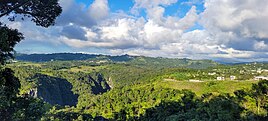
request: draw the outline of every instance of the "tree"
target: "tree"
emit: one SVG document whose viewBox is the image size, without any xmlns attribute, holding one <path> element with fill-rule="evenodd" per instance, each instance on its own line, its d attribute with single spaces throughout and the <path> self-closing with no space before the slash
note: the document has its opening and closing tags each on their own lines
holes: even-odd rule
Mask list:
<svg viewBox="0 0 268 121">
<path fill-rule="evenodd" d="M 48 27 L 54 24 L 55 22 L 56 17 L 59 16 L 62 11 L 62 9 L 58 3 L 58 0 L 1 0 L 0 3 L 0 18 L 6 16 L 8 16 L 9 20 L 13 21 L 18 17 L 20 17 L 23 21 L 25 17 L 31 18 L 32 21 L 36 23 L 36 25 L 44 27 Z"/>
<path fill-rule="evenodd" d="M 252 92 L 253 98 L 256 100 L 257 104 L 256 102 L 257 108 L 257 115 L 260 115 L 261 111 L 262 108 L 263 109 L 265 110 L 266 108 L 266 111 L 262 111 L 262 112 L 266 114 L 264 115 L 267 115 L 267 108 L 268 110 L 267 106 L 268 108 L 267 102 L 268 104 L 268 82 L 267 80 L 263 80 L 259 82 L 260 83 L 254 84 L 252 86 Z"/>
<path fill-rule="evenodd" d="M 0 119 L 5 120 L 9 120 L 11 119 L 11 115 L 14 111 L 14 108 L 10 105 L 12 105 L 12 101 L 16 99 L 16 95 L 18 94 L 20 86 L 21 86 L 19 80 L 14 76 L 14 72 L 11 69 L 7 68 L 3 70 L 0 70 Z"/>
<path fill-rule="evenodd" d="M 243 105 L 243 106 L 246 110 L 244 111 L 242 115 L 247 118 L 249 119 L 256 120 L 262 120 L 262 118 L 266 118 L 267 121 L 268 117 L 267 118 L 268 111 L 268 81 L 266 80 L 262 80 L 257 83 L 252 85 L 251 89 L 247 90 L 239 90 L 235 92 L 235 94 L 238 99 L 239 103 Z"/>
<path fill-rule="evenodd" d="M 27 97 L 17 97 L 18 92 L 21 85 L 18 79 L 14 76 L 14 72 L 8 68 L 3 69 L 2 66 L 5 65 L 8 59 L 13 58 L 15 45 L 23 39 L 24 39 L 23 34 L 16 29 L 11 29 L 4 25 L 0 21 L 0 119 L 5 121 L 6 120 L 37 120 L 41 118 L 39 114 L 44 114 L 43 109 L 44 105 L 35 99 L 31 99 Z M 20 17 L 23 21 L 25 17 L 30 18 L 34 22 L 35 22 L 37 26 L 48 27 L 54 25 L 56 17 L 59 16 L 62 10 L 58 3 L 58 0 L 0 0 L 0 18 L 7 16 L 10 21 L 15 21 L 17 17 Z"/>
<path fill-rule="evenodd" d="M 59 16 L 62 11 L 62 9 L 59 5 L 57 0 L 1 0 L 0 3 L 0 18 L 6 16 L 8 17 L 10 21 L 15 21 L 17 17 L 21 17 L 23 21 L 25 17 L 30 18 L 34 22 L 35 22 L 37 26 L 48 27 L 52 25 L 54 25 L 56 17 Z M 0 22 L 0 65 L 4 65 L 5 61 L 10 58 L 13 58 L 14 50 L 14 46 L 23 39 L 24 39 L 23 34 L 19 32 L 15 29 L 11 29 L 4 25 Z"/>
<path fill-rule="evenodd" d="M 7 59 L 12 58 L 13 58 L 14 50 L 14 46 L 24 38 L 22 34 L 23 33 L 17 32 L 19 31 L 15 29 L 11 29 L 4 25 L 3 27 L 0 22 L 0 64 L 4 65 Z"/>
</svg>

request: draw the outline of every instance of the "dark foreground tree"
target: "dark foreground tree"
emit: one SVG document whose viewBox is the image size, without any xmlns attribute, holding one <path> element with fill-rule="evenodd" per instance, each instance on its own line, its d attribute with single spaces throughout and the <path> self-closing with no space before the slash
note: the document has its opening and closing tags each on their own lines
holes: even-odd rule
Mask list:
<svg viewBox="0 0 268 121">
<path fill-rule="evenodd" d="M 53 25 L 55 22 L 56 17 L 59 16 L 62 11 L 62 10 L 58 3 L 58 0 L 1 0 L 0 3 L 0 18 L 6 16 L 12 21 L 16 20 L 16 18 L 18 18 L 24 20 L 25 16 L 29 18 L 39 26 L 48 27 L 51 25 Z"/>
<path fill-rule="evenodd" d="M 10 69 L 6 68 L 0 71 L 0 117 L 1 121 L 21 120 L 30 121 L 40 119 L 41 117 L 45 112 L 45 106 L 44 102 L 38 99 L 35 99 L 31 97 L 17 97 L 17 96 L 19 92 L 20 84 L 19 79 L 14 76 L 14 72 Z"/>
<path fill-rule="evenodd" d="M 10 58 L 13 58 L 14 53 L 14 49 L 15 45 L 19 42 L 24 38 L 22 34 L 23 33 L 19 33 L 18 30 L 14 29 L 11 29 L 6 26 L 2 25 L 1 24 L 0 22 L 0 64 L 5 64 L 6 60 Z"/>
<path fill-rule="evenodd" d="M 6 69 L 0 70 L 0 119 L 5 120 L 11 120 L 11 117 L 15 110 L 13 106 L 12 106 L 13 101 L 16 100 L 17 97 L 15 96 L 18 94 L 20 86 L 21 86 L 19 80 L 14 76 L 14 72 L 10 69 L 8 68 L 4 68 Z"/>
<path fill-rule="evenodd" d="M 62 9 L 59 5 L 57 0 L 1 0 L 0 3 L 0 18 L 7 17 L 8 17 L 10 21 L 14 21 L 18 18 L 24 20 L 24 18 L 29 18 L 34 22 L 35 22 L 37 26 L 48 27 L 52 25 L 54 25 L 56 17 L 59 16 L 62 11 Z M 4 65 L 5 61 L 8 59 L 12 58 L 14 53 L 14 46 L 23 39 L 23 34 L 19 32 L 15 29 L 11 29 L 4 25 L 0 22 L 0 61 L 1 65 Z"/>
<path fill-rule="evenodd" d="M 13 58 L 15 45 L 23 39 L 24 39 L 23 34 L 19 32 L 15 29 L 11 29 L 4 25 L 0 21 L 0 119 L 4 121 L 7 120 L 39 120 L 44 112 L 44 103 L 38 99 L 34 99 L 30 97 L 19 97 L 17 96 L 19 92 L 20 84 L 19 80 L 14 76 L 14 72 L 8 68 L 3 68 L 7 60 Z M 59 16 L 62 10 L 58 3 L 58 0 L 0 0 L 0 18 L 7 17 L 10 21 L 14 21 L 18 18 L 23 20 L 26 18 L 30 18 L 34 22 L 35 22 L 37 26 L 48 27 L 54 25 L 56 17 Z"/>
</svg>

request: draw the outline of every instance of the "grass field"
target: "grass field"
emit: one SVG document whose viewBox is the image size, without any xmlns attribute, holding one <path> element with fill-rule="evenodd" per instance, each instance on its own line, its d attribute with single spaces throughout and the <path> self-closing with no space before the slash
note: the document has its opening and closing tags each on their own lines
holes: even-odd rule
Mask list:
<svg viewBox="0 0 268 121">
<path fill-rule="evenodd" d="M 73 67 L 69 69 L 62 69 L 59 71 L 68 71 L 77 73 L 78 72 L 90 73 L 94 71 L 98 71 L 102 69 L 106 68 L 106 66 L 98 66 L 94 67 L 90 66 L 80 66 L 78 67 Z"/>
<path fill-rule="evenodd" d="M 159 81 L 155 83 L 155 86 L 160 86 L 164 88 L 170 88 L 182 90 L 183 89 L 187 89 L 191 90 L 197 94 L 199 96 L 206 93 L 212 93 L 216 94 L 221 93 L 228 93 L 233 94 L 234 91 L 241 89 L 250 88 L 253 83 L 257 83 L 259 81 L 213 81 L 197 82 L 179 81 Z"/>
</svg>

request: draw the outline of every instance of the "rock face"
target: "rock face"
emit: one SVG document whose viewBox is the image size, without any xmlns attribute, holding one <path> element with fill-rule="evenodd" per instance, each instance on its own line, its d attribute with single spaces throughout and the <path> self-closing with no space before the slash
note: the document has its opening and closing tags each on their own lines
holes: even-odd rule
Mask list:
<svg viewBox="0 0 268 121">
<path fill-rule="evenodd" d="M 31 93 L 29 94 L 32 94 L 37 97 L 44 100 L 44 101 L 49 103 L 52 104 L 56 104 L 64 106 L 64 105 L 68 105 L 73 106 L 77 104 L 78 96 L 79 95 L 75 95 L 71 90 L 72 90 L 72 84 L 65 79 L 58 78 L 40 74 L 37 74 L 36 77 L 38 79 L 39 85 L 37 88 L 36 92 L 34 91 Z"/>
<path fill-rule="evenodd" d="M 111 89 L 114 88 L 114 85 L 111 77 L 109 77 L 107 83 Z"/>
<path fill-rule="evenodd" d="M 96 72 L 95 79 L 91 77 L 93 76 L 89 76 L 89 81 L 92 81 L 93 82 L 95 86 L 92 86 L 92 92 L 95 94 L 100 94 L 106 92 L 111 89 L 106 80 L 102 75 L 103 74 L 97 73 Z"/>
<path fill-rule="evenodd" d="M 32 89 L 28 92 L 28 96 L 31 97 L 37 98 L 37 89 Z"/>
<path fill-rule="evenodd" d="M 65 105 L 74 106 L 77 104 L 78 99 L 78 95 L 74 94 L 72 90 L 73 86 L 67 79 L 49 76 L 47 75 L 37 73 L 32 78 L 32 79 L 37 81 L 38 83 L 37 87 L 30 90 L 27 95 L 28 96 L 41 99 L 48 103 L 52 104 L 53 105 L 55 104 L 65 106 Z M 80 77 L 77 79 L 77 83 L 83 81 L 83 83 L 86 83 L 91 91 L 92 94 L 101 94 L 110 90 L 111 88 L 104 77 L 101 73 L 91 73 L 93 74 L 84 75 L 84 77 Z"/>
</svg>

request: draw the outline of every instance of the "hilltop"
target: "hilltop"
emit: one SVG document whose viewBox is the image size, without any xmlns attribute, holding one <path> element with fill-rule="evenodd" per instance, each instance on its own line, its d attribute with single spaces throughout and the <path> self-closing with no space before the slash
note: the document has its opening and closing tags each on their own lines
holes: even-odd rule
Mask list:
<svg viewBox="0 0 268 121">
<path fill-rule="evenodd" d="M 176 58 L 172 58 L 152 57 L 139 56 L 123 55 L 118 56 L 104 55 L 86 54 L 78 53 L 56 53 L 52 54 L 18 54 L 15 56 L 17 60 L 21 61 L 36 62 L 40 62 L 61 61 L 84 61 L 100 63 L 123 63 L 135 65 L 148 66 L 155 66 L 164 68 L 165 67 L 177 67 L 196 68 L 205 68 L 219 65 L 219 63 L 209 60 L 193 60 L 185 58 L 181 59 Z"/>
</svg>

